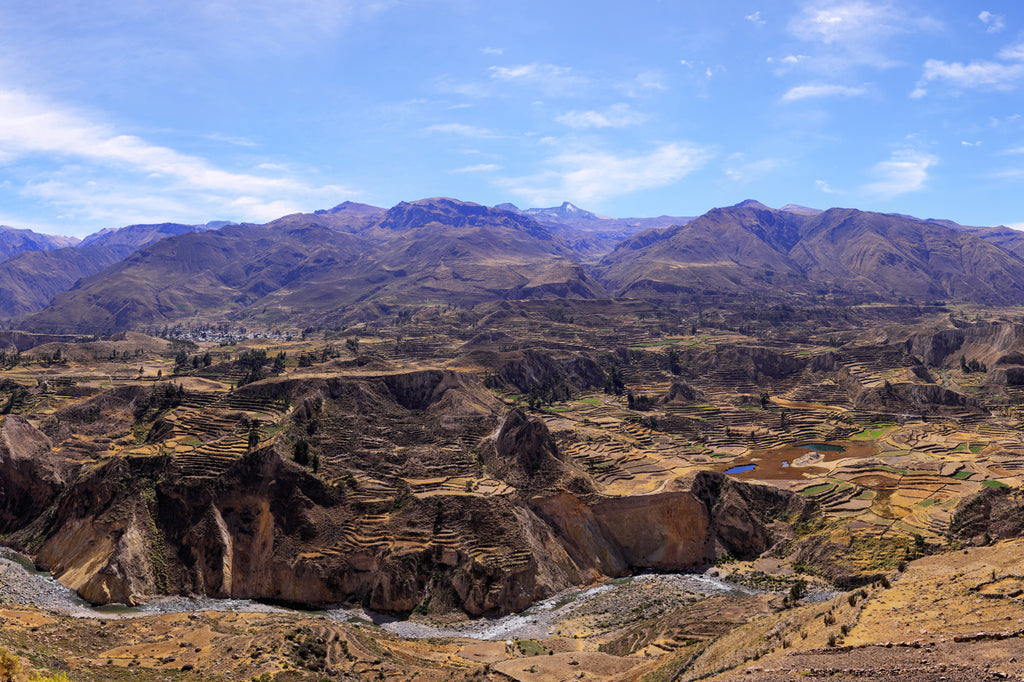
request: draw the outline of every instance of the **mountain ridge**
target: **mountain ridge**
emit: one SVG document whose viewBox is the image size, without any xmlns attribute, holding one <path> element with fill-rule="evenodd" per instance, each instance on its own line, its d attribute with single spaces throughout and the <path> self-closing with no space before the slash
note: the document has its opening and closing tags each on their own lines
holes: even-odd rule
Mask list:
<svg viewBox="0 0 1024 682">
<path fill-rule="evenodd" d="M 391 210 L 347 201 L 325 211 L 285 216 L 264 225 L 230 225 L 217 229 L 175 224 L 139 225 L 101 233 L 83 246 L 15 258 L 0 264 L 0 310 L 27 316 L 18 321 L 29 329 L 50 333 L 72 330 L 98 333 L 195 317 L 223 316 L 277 323 L 291 319 L 354 320 L 396 306 L 419 305 L 440 301 L 469 306 L 504 299 L 622 297 L 673 303 L 701 297 L 751 297 L 778 302 L 823 301 L 928 301 L 945 299 L 983 303 L 1024 303 L 1024 240 L 1004 228 L 966 228 L 953 222 L 839 208 L 822 211 L 789 205 L 776 210 L 754 200 L 717 208 L 686 222 L 632 233 L 595 261 L 596 233 L 540 220 L 510 204 L 493 207 L 441 197 L 398 203 Z M 550 211 L 595 224 L 611 222 L 566 202 Z M 118 246 L 83 260 L 84 250 Z M 59 269 L 63 277 L 39 274 Z"/>
</svg>

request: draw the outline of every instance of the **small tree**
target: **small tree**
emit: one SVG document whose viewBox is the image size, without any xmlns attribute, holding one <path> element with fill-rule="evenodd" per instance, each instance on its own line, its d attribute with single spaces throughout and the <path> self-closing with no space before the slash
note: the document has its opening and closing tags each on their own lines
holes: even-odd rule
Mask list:
<svg viewBox="0 0 1024 682">
<path fill-rule="evenodd" d="M 807 583 L 803 578 L 799 579 L 791 585 L 789 592 L 789 602 L 794 605 L 806 594 L 807 588 Z"/>
<path fill-rule="evenodd" d="M 21 666 L 20 659 L 5 650 L 0 650 L 0 682 L 12 682 L 17 679 L 21 672 Z"/>
<path fill-rule="evenodd" d="M 248 450 L 252 451 L 259 445 L 260 435 L 259 431 L 260 427 L 260 420 L 254 417 L 250 422 L 250 427 L 248 435 Z"/>
<path fill-rule="evenodd" d="M 679 355 L 678 351 L 675 347 L 670 345 L 665 349 L 665 359 L 667 368 L 672 374 L 677 375 L 681 373 L 681 367 L 679 361 Z"/>
<path fill-rule="evenodd" d="M 308 442 L 304 439 L 299 439 L 293 446 L 293 458 L 295 462 L 302 466 L 307 466 L 310 462 L 310 451 Z"/>
</svg>

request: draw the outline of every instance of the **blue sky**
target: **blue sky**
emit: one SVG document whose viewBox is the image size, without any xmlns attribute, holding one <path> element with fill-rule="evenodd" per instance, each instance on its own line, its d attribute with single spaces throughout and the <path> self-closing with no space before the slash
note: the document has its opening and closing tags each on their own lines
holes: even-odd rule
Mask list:
<svg viewBox="0 0 1024 682">
<path fill-rule="evenodd" d="M 489 205 L 510 201 L 522 207 L 557 205 L 564 200 L 612 216 L 694 215 L 751 197 L 771 206 L 847 207 L 951 219 L 968 225 L 1024 224 L 1024 6 L 1019 2 L 811 0 L 764 2 L 497 0 L 53 0 L 0 0 L 0 223 L 73 236 L 137 222 L 262 221 L 352 200 L 383 206 L 430 196 L 448 196 Z"/>
</svg>

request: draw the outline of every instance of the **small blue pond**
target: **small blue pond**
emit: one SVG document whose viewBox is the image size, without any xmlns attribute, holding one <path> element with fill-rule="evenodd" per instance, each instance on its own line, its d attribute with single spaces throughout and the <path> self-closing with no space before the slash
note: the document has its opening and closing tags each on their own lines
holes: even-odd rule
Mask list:
<svg viewBox="0 0 1024 682">
<path fill-rule="evenodd" d="M 746 465 L 741 465 L 730 468 L 725 471 L 726 474 L 738 474 L 754 470 L 757 466 L 753 464 L 748 464 Z"/>
</svg>

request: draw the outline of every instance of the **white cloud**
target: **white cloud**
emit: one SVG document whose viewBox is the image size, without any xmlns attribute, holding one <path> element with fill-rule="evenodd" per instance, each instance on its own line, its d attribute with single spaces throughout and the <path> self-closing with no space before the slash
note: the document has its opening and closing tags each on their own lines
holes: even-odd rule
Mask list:
<svg viewBox="0 0 1024 682">
<path fill-rule="evenodd" d="M 470 138 L 486 139 L 499 137 L 491 130 L 484 128 L 458 123 L 448 123 L 446 124 L 438 124 L 432 125 L 426 128 L 427 131 L 453 135 Z"/>
<path fill-rule="evenodd" d="M 927 94 L 926 86 L 930 83 L 939 82 L 952 86 L 954 92 L 971 89 L 997 91 L 1010 91 L 1016 88 L 1019 82 L 1024 79 L 1024 43 L 1019 43 L 1004 48 L 997 53 L 997 58 L 1003 61 L 981 60 L 974 60 L 968 63 L 950 62 L 929 58 L 924 65 L 922 75 L 915 88 L 910 94 L 911 98 L 921 98 Z"/>
<path fill-rule="evenodd" d="M 757 25 L 763 25 L 766 23 L 764 19 L 762 19 L 760 15 L 760 11 L 755 11 L 753 14 L 745 15 L 745 19 Z"/>
<path fill-rule="evenodd" d="M 119 133 L 113 128 L 24 92 L 0 89 L 0 143 L 7 165 L 27 158 L 57 164 L 58 170 L 49 172 L 47 181 L 27 183 L 23 191 L 30 195 L 59 205 L 83 215 L 116 217 L 111 207 L 136 207 L 131 216 L 144 208 L 149 219 L 163 217 L 173 219 L 196 213 L 196 203 L 203 203 L 216 214 L 251 220 L 276 217 L 265 212 L 279 200 L 293 207 L 309 201 L 331 200 L 351 191 L 337 186 L 312 187 L 294 178 L 234 172 L 217 168 L 202 158 L 150 143 L 140 137 Z M 128 186 L 137 184 L 138 190 L 120 190 L 122 181 Z M 197 197 L 194 203 L 188 198 L 191 194 Z"/>
<path fill-rule="evenodd" d="M 492 79 L 511 84 L 537 88 L 551 95 L 567 95 L 589 84 L 587 79 L 574 73 L 571 67 L 565 67 L 549 64 L 531 63 L 529 64 L 506 67 L 490 67 L 489 71 Z"/>
<path fill-rule="evenodd" d="M 496 164 L 485 163 L 481 164 L 472 165 L 449 171 L 452 173 L 467 173 L 490 172 L 500 170 L 502 167 Z"/>
<path fill-rule="evenodd" d="M 335 32 L 362 17 L 374 15 L 395 5 L 397 0 L 189 0 L 185 4 L 209 22 L 259 41 L 277 36 L 272 40 L 283 42 L 297 35 L 307 36 L 311 33 L 327 34 Z"/>
<path fill-rule="evenodd" d="M 867 94 L 867 87 L 854 87 L 831 84 L 809 84 L 794 87 L 785 93 L 782 98 L 782 102 L 791 102 L 806 99 L 812 99 L 828 97 L 852 97 Z"/>
<path fill-rule="evenodd" d="M 994 117 L 990 117 L 989 122 L 990 127 L 994 129 L 1003 129 L 1009 126 L 1009 127 L 1018 128 L 1024 118 L 1021 114 L 1016 113 L 1002 118 Z"/>
<path fill-rule="evenodd" d="M 638 97 L 643 93 L 649 91 L 664 91 L 668 89 L 664 82 L 664 78 L 662 74 L 655 71 L 648 71 L 640 73 L 633 79 L 618 86 L 620 90 L 630 97 Z"/>
<path fill-rule="evenodd" d="M 1019 180 L 1024 179 L 1024 169 L 1018 168 L 1010 168 L 1012 169 L 1007 169 L 990 173 L 987 177 L 995 179 L 1006 180 Z"/>
<path fill-rule="evenodd" d="M 497 56 L 503 54 L 503 49 L 499 48 L 491 47 L 485 47 L 481 49 L 481 53 L 487 55 L 492 55 Z"/>
<path fill-rule="evenodd" d="M 808 59 L 807 55 L 789 55 L 780 60 L 786 64 L 796 64 L 807 59 Z"/>
<path fill-rule="evenodd" d="M 991 61 L 973 61 L 969 63 L 949 62 L 934 59 L 930 59 L 925 62 L 922 76 L 915 90 L 910 96 L 914 97 L 923 96 L 926 92 L 924 85 L 933 82 L 943 82 L 951 85 L 956 89 L 976 89 L 1006 91 L 1014 89 L 1019 81 L 1024 79 L 1024 63 L 1014 63 L 1010 64 Z"/>
<path fill-rule="evenodd" d="M 982 23 L 986 25 L 986 31 L 989 33 L 996 33 L 1002 31 L 1005 27 L 1004 16 L 994 14 L 986 10 L 981 12 L 978 16 L 978 18 Z"/>
<path fill-rule="evenodd" d="M 829 194 L 833 194 L 837 192 L 825 181 L 819 179 L 815 181 L 815 184 L 818 189 L 824 193 Z"/>
<path fill-rule="evenodd" d="M 532 176 L 503 179 L 499 184 L 508 192 L 523 197 L 533 205 L 547 205 L 566 200 L 582 203 L 589 203 L 642 190 L 672 185 L 704 165 L 713 155 L 712 149 L 689 144 L 673 143 L 663 145 L 647 155 L 624 157 L 600 151 L 586 150 L 563 152 L 547 160 L 548 170 Z"/>
<path fill-rule="evenodd" d="M 240 136 L 232 136 L 219 133 L 213 133 L 206 135 L 206 138 L 214 141 L 221 142 L 237 146 L 248 147 L 254 147 L 258 146 L 257 143 L 247 138 Z"/>
<path fill-rule="evenodd" d="M 914 149 L 902 149 L 894 151 L 888 160 L 880 162 L 873 167 L 872 174 L 877 180 L 864 186 L 865 192 L 889 198 L 925 189 L 929 176 L 929 169 L 939 162 L 936 156 Z"/>
<path fill-rule="evenodd" d="M 1007 155 L 1019 155 L 1024 154 L 1024 147 L 1017 147 L 1015 148 L 1008 149 L 1001 153 Z"/>
<path fill-rule="evenodd" d="M 1001 59 L 1011 61 L 1024 61 L 1024 43 L 1013 45 L 1000 50 L 997 56 Z"/>
<path fill-rule="evenodd" d="M 967 147 L 974 147 L 979 146 L 983 143 L 980 141 L 971 142 L 964 140 L 965 141 L 961 141 L 961 145 Z"/>
<path fill-rule="evenodd" d="M 770 158 L 748 161 L 743 153 L 736 153 L 729 157 L 724 173 L 728 179 L 738 182 L 746 182 L 761 178 L 777 170 L 782 164 L 781 159 Z"/>
<path fill-rule="evenodd" d="M 595 128 L 623 128 L 638 125 L 647 120 L 647 116 L 624 103 L 618 103 L 602 111 L 571 111 L 557 117 L 557 121 L 569 127 L 578 129 Z"/>
<path fill-rule="evenodd" d="M 897 66 L 898 62 L 886 54 L 887 41 L 894 36 L 921 30 L 935 30 L 940 24 L 926 15 L 912 16 L 890 2 L 872 2 L 868 0 L 813 0 L 805 3 L 801 11 L 789 24 L 790 33 L 807 42 L 822 44 L 825 51 L 810 61 L 822 69 L 832 70 L 857 65 L 865 65 L 883 69 Z"/>
</svg>

